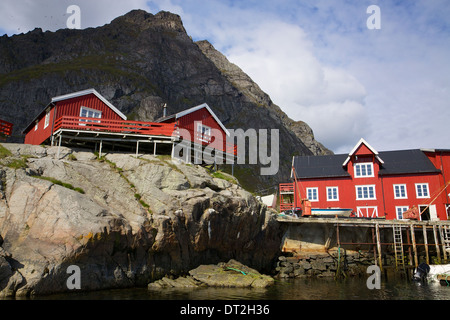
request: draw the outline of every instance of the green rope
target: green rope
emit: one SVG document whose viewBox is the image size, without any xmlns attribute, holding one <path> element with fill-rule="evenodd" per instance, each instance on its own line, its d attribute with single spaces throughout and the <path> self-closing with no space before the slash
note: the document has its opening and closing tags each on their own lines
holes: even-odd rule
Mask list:
<svg viewBox="0 0 450 320">
<path fill-rule="evenodd" d="M 228 269 L 242 273 L 243 275 L 247 275 L 244 271 L 237 269 L 229 267 L 225 267 Z"/>
</svg>

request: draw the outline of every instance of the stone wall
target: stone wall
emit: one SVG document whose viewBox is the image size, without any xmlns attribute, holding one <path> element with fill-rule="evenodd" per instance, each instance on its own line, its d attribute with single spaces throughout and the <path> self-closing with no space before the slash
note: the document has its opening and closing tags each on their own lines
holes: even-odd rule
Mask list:
<svg viewBox="0 0 450 320">
<path fill-rule="evenodd" d="M 340 277 L 355 276 L 365 274 L 367 270 L 367 267 L 374 264 L 374 257 L 372 253 L 354 252 L 355 251 L 348 252 L 345 250 L 341 249 L 341 252 L 333 251 L 328 253 L 310 254 L 295 257 L 281 256 L 278 259 L 276 266 L 277 277 L 282 278 L 318 277 Z"/>
</svg>

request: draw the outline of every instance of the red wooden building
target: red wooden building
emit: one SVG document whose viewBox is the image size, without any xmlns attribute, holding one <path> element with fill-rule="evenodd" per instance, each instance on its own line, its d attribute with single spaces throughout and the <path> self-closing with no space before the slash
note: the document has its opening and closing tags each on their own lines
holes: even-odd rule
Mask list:
<svg viewBox="0 0 450 320">
<path fill-rule="evenodd" d="M 427 150 L 421 149 L 378 152 L 369 145 L 365 140 L 361 139 L 349 154 L 342 154 L 326 156 L 293 156 L 293 168 L 291 178 L 295 175 L 297 183 L 284 184 L 280 185 L 281 200 L 280 211 L 293 207 L 300 207 L 301 198 L 308 198 L 313 208 L 352 208 L 356 217 L 361 217 L 395 219 L 403 219 L 403 212 L 416 205 L 421 213 L 420 220 L 448 220 L 450 208 L 450 186 L 446 186 L 450 178 L 450 150 L 438 149 Z M 293 199 L 286 202 L 286 194 L 291 194 Z"/>
<path fill-rule="evenodd" d="M 173 153 L 173 145 L 183 139 L 193 145 L 197 144 L 203 147 L 208 145 L 226 154 L 235 155 L 235 148 L 226 144 L 226 136 L 230 134 L 208 105 L 204 104 L 164 118 L 154 122 L 131 121 L 122 113 L 94 89 L 86 90 L 55 97 L 51 101 L 24 130 L 26 144 L 62 144 L 84 147 L 94 145 L 101 152 L 106 145 L 112 148 L 132 148 L 138 154 L 139 150 L 151 150 L 155 154 L 160 151 Z M 179 133 L 183 129 L 190 133 L 188 137 Z"/>
</svg>

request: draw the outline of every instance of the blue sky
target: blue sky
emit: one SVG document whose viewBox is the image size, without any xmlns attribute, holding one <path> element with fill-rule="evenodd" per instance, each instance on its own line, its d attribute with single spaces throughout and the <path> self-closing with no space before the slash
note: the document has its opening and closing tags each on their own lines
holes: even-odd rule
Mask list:
<svg viewBox="0 0 450 320">
<path fill-rule="evenodd" d="M 417 0 L 399 1 L 377 0 L 332 1 L 318 0 L 239 1 L 197 0 L 131 0 L 127 1 L 47 0 L 34 1 L 20 0 L 2 0 L 0 14 L 0 33 L 10 35 L 28 31 L 38 27 L 52 31 L 66 27 L 67 7 L 75 3 L 81 8 L 81 28 L 100 26 L 133 9 L 140 8 L 153 13 L 164 10 L 179 14 L 189 35 L 195 40 L 207 39 L 232 62 L 242 68 L 292 119 L 305 121 L 311 126 L 317 139 L 336 153 L 348 153 L 361 137 L 379 151 L 414 148 L 450 148 L 449 118 L 450 112 L 450 0 Z M 371 15 L 366 12 L 369 5 L 377 5 L 380 9 L 381 29 L 369 30 L 365 22 Z"/>
</svg>

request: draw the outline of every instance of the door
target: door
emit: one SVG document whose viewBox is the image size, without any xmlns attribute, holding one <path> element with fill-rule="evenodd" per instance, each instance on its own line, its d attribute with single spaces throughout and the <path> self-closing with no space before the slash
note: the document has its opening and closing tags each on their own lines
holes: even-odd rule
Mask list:
<svg viewBox="0 0 450 320">
<path fill-rule="evenodd" d="M 378 217 L 378 213 L 377 206 L 367 206 L 365 207 L 357 207 L 357 217 L 376 218 Z"/>
</svg>

